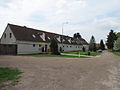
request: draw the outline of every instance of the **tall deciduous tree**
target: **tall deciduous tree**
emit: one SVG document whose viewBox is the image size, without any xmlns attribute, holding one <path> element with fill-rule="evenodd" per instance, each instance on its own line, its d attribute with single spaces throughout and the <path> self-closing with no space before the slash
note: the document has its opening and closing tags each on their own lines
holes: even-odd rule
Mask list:
<svg viewBox="0 0 120 90">
<path fill-rule="evenodd" d="M 101 50 L 105 50 L 105 45 L 102 39 L 100 42 L 100 48 Z"/>
<path fill-rule="evenodd" d="M 96 51 L 96 42 L 94 36 L 92 36 L 90 40 L 89 46 L 89 50 L 92 51 Z"/>
<path fill-rule="evenodd" d="M 50 47 L 51 49 L 52 54 L 54 54 L 58 55 L 59 54 L 58 49 L 58 44 L 55 38 L 54 37 L 51 41 Z"/>
<path fill-rule="evenodd" d="M 117 39 L 117 37 L 114 31 L 112 29 L 107 37 L 107 41 L 106 44 L 108 49 L 113 49 L 115 39 L 116 41 Z"/>
<path fill-rule="evenodd" d="M 120 37 L 115 41 L 114 46 L 114 48 L 112 48 L 116 51 L 120 51 Z"/>
<path fill-rule="evenodd" d="M 117 35 L 118 38 L 120 38 L 120 32 L 118 32 Z"/>
</svg>

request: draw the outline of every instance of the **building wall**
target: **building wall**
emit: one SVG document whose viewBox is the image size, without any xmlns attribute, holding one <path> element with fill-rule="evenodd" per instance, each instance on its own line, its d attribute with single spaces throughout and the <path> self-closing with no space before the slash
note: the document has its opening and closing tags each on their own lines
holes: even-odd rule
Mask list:
<svg viewBox="0 0 120 90">
<path fill-rule="evenodd" d="M 7 26 L 1 38 L 1 42 L 0 43 L 3 44 L 16 44 L 16 40 L 15 36 L 14 36 L 12 31 L 11 30 L 9 26 Z M 10 39 L 10 32 L 12 36 Z M 6 37 L 5 39 L 5 35 L 6 33 Z"/>
<path fill-rule="evenodd" d="M 40 42 L 35 42 L 37 43 L 33 42 L 29 42 L 17 41 L 17 46 L 18 44 L 17 49 L 17 54 L 34 54 L 46 52 L 50 52 L 50 43 L 47 43 L 47 50 L 45 50 L 45 45 L 39 46 L 40 44 Z M 82 51 L 83 46 L 81 45 L 77 45 L 63 44 L 64 47 L 62 48 L 62 44 L 58 44 L 58 50 L 60 53 L 60 49 L 61 47 L 63 51 L 63 52 L 76 51 Z M 87 45 L 83 47 L 87 48 L 86 49 L 87 51 L 88 45 Z M 33 46 L 34 44 L 35 46 L 36 47 Z"/>
<path fill-rule="evenodd" d="M 81 45 L 75 45 L 65 44 L 61 45 L 63 44 L 58 44 L 58 48 L 60 52 L 60 48 L 62 48 L 63 52 L 76 51 L 81 51 L 83 46 Z"/>
<path fill-rule="evenodd" d="M 14 37 L 12 30 L 11 32 L 11 30 L 9 26 L 7 26 L 1 38 L 1 44 L 17 44 L 17 54 L 35 54 L 45 52 L 49 52 L 50 50 L 50 43 L 47 43 L 47 46 L 43 45 L 39 46 L 40 44 L 40 42 L 35 42 L 21 41 L 16 41 L 15 35 Z M 60 48 L 64 51 L 62 52 L 77 51 L 82 50 L 83 46 L 86 48 L 86 52 L 88 49 L 88 45 L 82 45 L 84 46 L 80 45 L 77 45 L 63 44 L 63 47 L 62 44 L 58 44 L 58 49 L 60 52 Z M 11 39 L 10 37 L 10 32 L 12 35 Z M 6 39 L 4 35 L 6 34 Z M 33 46 L 34 45 L 36 46 Z"/>
<path fill-rule="evenodd" d="M 43 46 L 39 46 L 39 43 L 31 42 L 29 42 L 17 41 L 17 54 L 33 54 L 42 53 L 42 47 L 45 47 Z"/>
</svg>

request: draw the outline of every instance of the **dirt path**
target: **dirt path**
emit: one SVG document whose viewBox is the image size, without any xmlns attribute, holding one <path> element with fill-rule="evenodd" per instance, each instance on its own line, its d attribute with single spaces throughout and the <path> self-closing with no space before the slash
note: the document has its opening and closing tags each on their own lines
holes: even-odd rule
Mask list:
<svg viewBox="0 0 120 90">
<path fill-rule="evenodd" d="M 97 57 L 80 59 L 76 58 L 49 58 L 39 57 L 41 58 L 35 57 L 31 57 L 11 56 L 0 56 L 0 66 L 9 67 L 17 67 L 24 72 L 20 81 L 19 84 L 14 87 L 12 87 L 8 90 L 120 90 L 120 57 L 116 56 L 111 53 L 107 52 L 104 52 L 102 55 Z"/>
</svg>

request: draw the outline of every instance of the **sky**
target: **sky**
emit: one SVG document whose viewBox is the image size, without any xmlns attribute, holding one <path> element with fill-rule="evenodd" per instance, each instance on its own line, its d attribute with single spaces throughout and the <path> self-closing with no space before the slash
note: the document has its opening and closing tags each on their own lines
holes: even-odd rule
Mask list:
<svg viewBox="0 0 120 90">
<path fill-rule="evenodd" d="M 92 35 L 95 37 L 97 44 L 102 38 L 105 42 L 107 37 L 107 36 L 111 29 L 112 29 L 116 32 L 120 32 L 120 0 L 0 0 L 0 38 L 3 33 L 8 23 L 9 23 L 22 26 L 26 26 L 28 27 L 46 31 L 50 32 L 54 32 L 60 34 L 62 33 L 62 27 L 63 23 L 68 22 L 68 24 L 64 24 L 63 28 L 64 32 L 64 35 L 73 36 L 73 34 L 79 32 L 83 38 L 87 40 L 89 42 Z"/>
</svg>

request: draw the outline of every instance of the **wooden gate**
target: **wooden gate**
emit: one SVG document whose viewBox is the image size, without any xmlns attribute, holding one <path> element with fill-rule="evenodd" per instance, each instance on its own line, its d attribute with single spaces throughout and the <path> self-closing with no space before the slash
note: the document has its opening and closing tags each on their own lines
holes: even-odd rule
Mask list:
<svg viewBox="0 0 120 90">
<path fill-rule="evenodd" d="M 0 44 L 0 55 L 17 55 L 17 45 L 13 44 Z"/>
</svg>

